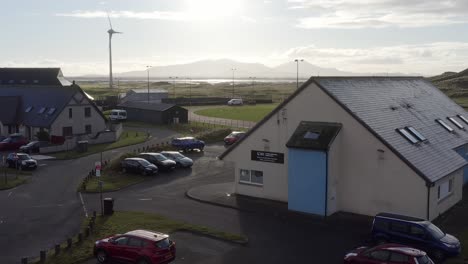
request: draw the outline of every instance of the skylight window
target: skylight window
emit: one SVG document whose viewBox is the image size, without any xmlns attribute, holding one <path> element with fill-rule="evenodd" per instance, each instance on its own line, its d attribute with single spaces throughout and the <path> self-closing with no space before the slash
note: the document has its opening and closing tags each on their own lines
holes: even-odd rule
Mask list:
<svg viewBox="0 0 468 264">
<path fill-rule="evenodd" d="M 30 106 L 26 108 L 25 111 L 27 113 L 29 113 L 33 108 L 33 106 Z"/>
<path fill-rule="evenodd" d="M 304 134 L 304 139 L 318 140 L 317 139 L 319 138 L 320 134 L 321 133 L 315 132 L 307 131 L 305 135 Z"/>
<path fill-rule="evenodd" d="M 407 129 L 405 130 L 407 130 L 414 136 L 419 140 L 422 141 L 427 141 L 427 138 L 426 138 L 418 131 L 413 127 L 409 126 L 405 128 Z"/>
<path fill-rule="evenodd" d="M 49 115 L 51 115 L 55 112 L 56 108 L 50 108 L 47 113 Z"/>
<path fill-rule="evenodd" d="M 410 142 L 410 143 L 415 144 L 419 142 L 418 139 L 415 138 L 411 133 L 406 130 L 401 128 L 402 129 L 397 129 L 398 132 Z"/>
<path fill-rule="evenodd" d="M 467 124 L 468 124 L 468 119 L 467 119 L 462 115 L 457 115 L 461 120 Z"/>
<path fill-rule="evenodd" d="M 453 128 L 452 128 L 448 125 L 443 121 L 444 120 L 439 119 L 434 120 L 438 123 L 448 131 L 451 133 L 455 132 L 454 131 Z"/>
<path fill-rule="evenodd" d="M 45 112 L 46 108 L 47 107 L 41 107 L 39 111 L 38 110 L 38 114 L 43 114 Z"/>
<path fill-rule="evenodd" d="M 452 117 L 447 117 L 448 121 L 449 120 L 456 126 L 460 129 L 464 129 L 464 126 L 461 124 L 456 120 Z"/>
</svg>

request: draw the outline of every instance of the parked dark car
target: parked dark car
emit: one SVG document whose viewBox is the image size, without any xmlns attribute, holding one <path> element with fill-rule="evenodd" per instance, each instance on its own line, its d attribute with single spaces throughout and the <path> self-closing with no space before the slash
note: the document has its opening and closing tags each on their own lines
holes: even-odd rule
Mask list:
<svg viewBox="0 0 468 264">
<path fill-rule="evenodd" d="M 224 138 L 224 143 L 227 145 L 231 145 L 238 141 L 240 139 L 245 136 L 245 132 L 238 131 L 234 131 Z"/>
<path fill-rule="evenodd" d="M 28 143 L 28 140 L 22 135 L 18 133 L 17 133 L 9 136 L 2 141 L 0 143 L 0 151 L 11 150 L 15 150 L 19 148 L 19 147 Z"/>
<path fill-rule="evenodd" d="M 146 160 L 141 158 L 125 158 L 121 163 L 122 171 L 124 172 L 139 173 L 137 174 L 148 175 L 155 174 L 158 172 L 158 168 L 156 165 L 152 164 Z"/>
<path fill-rule="evenodd" d="M 142 153 L 138 155 L 138 157 L 144 159 L 153 164 L 157 166 L 159 169 L 167 171 L 175 169 L 176 165 L 176 162 L 169 159 L 163 155 L 159 153 Z"/>
<path fill-rule="evenodd" d="M 36 160 L 31 158 L 27 153 L 9 153 L 6 159 L 6 163 L 8 167 L 13 168 L 22 169 L 20 170 L 27 169 L 36 169 L 37 167 L 37 162 Z"/>
<path fill-rule="evenodd" d="M 194 149 L 198 149 L 202 152 L 205 146 L 205 142 L 201 140 L 199 140 L 193 137 L 183 137 L 181 138 L 174 138 L 171 143 L 173 147 L 177 148 L 178 150 L 189 151 Z"/>
<path fill-rule="evenodd" d="M 372 227 L 372 239 L 378 243 L 383 243 L 390 242 L 403 244 L 417 248 L 427 252 L 434 259 L 439 261 L 448 256 L 455 256 L 459 254 L 461 250 L 461 246 L 459 240 L 453 236 L 445 233 L 436 226 L 430 222 L 422 219 L 400 215 L 385 213 L 381 213 L 375 216 Z"/>
<path fill-rule="evenodd" d="M 170 240 L 168 235 L 162 233 L 144 230 L 134 230 L 121 235 L 115 235 L 96 241 L 95 243 L 93 252 L 99 263 L 108 263 L 112 260 L 122 263 L 153 264 L 168 263 L 174 260 L 176 255 L 176 243 Z"/>
<path fill-rule="evenodd" d="M 434 263 L 427 255 L 424 251 L 409 247 L 404 245 L 394 244 L 384 244 L 371 248 L 363 247 L 358 248 L 346 254 L 344 258 L 344 263 L 347 264 L 432 264 Z"/>
<path fill-rule="evenodd" d="M 181 154 L 180 152 L 176 151 L 163 151 L 160 153 L 169 159 L 172 160 L 176 162 L 176 166 L 184 168 L 190 168 L 193 164 L 193 160 Z"/>
<path fill-rule="evenodd" d="M 39 153 L 41 147 L 44 147 L 49 145 L 49 142 L 45 141 L 32 141 L 27 144 L 20 147 L 19 150 L 24 153 L 30 153 L 28 154 L 35 153 Z"/>
</svg>

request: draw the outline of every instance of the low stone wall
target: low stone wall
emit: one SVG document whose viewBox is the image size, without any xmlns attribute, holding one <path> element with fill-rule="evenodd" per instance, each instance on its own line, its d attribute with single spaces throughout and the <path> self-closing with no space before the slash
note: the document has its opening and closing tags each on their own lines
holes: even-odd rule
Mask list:
<svg viewBox="0 0 468 264">
<path fill-rule="evenodd" d="M 49 153 L 59 152 L 63 151 L 67 151 L 75 148 L 77 144 L 75 139 L 68 139 L 61 145 L 53 145 L 45 147 L 41 147 L 40 149 L 40 153 L 44 154 Z"/>
</svg>

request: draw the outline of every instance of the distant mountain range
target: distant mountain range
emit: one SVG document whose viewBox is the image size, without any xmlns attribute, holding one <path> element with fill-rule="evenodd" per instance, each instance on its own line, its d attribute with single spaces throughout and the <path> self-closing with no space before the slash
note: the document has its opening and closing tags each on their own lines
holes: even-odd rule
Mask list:
<svg viewBox="0 0 468 264">
<path fill-rule="evenodd" d="M 184 64 L 161 66 L 156 66 L 150 69 L 150 74 L 151 78 L 167 78 L 171 76 L 177 76 L 180 78 L 189 77 L 193 79 L 198 78 L 228 79 L 232 78 L 233 68 L 235 78 L 245 78 L 252 77 L 268 79 L 292 79 L 296 78 L 296 74 L 297 67 L 296 62 L 292 61 L 275 67 L 269 67 L 259 63 L 244 63 L 226 59 L 220 59 L 218 60 L 205 60 Z M 304 61 L 299 63 L 299 76 L 301 79 L 308 78 L 312 76 L 346 76 L 369 75 L 379 75 L 378 73 L 367 74 L 347 72 L 332 68 L 323 68 Z M 121 78 L 147 78 L 147 73 L 145 69 L 141 71 L 134 71 L 118 73 L 114 73 L 114 77 Z M 100 76 L 96 75 L 79 76 L 85 78 L 105 77 L 105 75 Z M 402 74 L 390 74 L 393 75 L 404 75 Z M 386 73 L 380 75 L 387 75 Z"/>
<path fill-rule="evenodd" d="M 458 72 L 445 72 L 442 74 L 428 78 L 432 83 L 438 87 L 443 90 L 457 91 L 459 92 L 463 90 L 468 90 L 468 69 Z"/>
</svg>

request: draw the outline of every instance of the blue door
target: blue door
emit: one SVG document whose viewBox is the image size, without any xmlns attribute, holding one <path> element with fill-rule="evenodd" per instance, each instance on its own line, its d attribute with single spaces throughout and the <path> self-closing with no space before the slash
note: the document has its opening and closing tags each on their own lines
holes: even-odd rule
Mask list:
<svg viewBox="0 0 468 264">
<path fill-rule="evenodd" d="M 461 156 L 466 160 L 468 161 L 468 145 L 465 145 L 460 147 L 456 149 L 455 149 L 457 153 Z M 467 184 L 468 182 L 468 165 L 466 166 L 465 166 L 463 171 L 464 179 L 464 184 Z"/>
<path fill-rule="evenodd" d="M 289 148 L 288 155 L 288 209 L 296 211 L 320 215 L 326 215 L 326 202 L 327 154 L 323 151 L 305 150 L 303 149 Z"/>
</svg>

